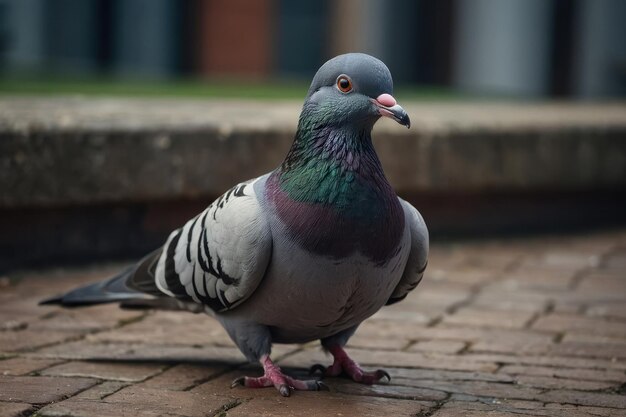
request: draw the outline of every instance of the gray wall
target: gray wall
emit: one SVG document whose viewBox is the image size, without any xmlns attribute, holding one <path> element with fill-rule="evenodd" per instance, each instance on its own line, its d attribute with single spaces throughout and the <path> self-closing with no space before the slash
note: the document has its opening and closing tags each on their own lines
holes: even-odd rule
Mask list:
<svg viewBox="0 0 626 417">
<path fill-rule="evenodd" d="M 456 64 L 454 68 L 454 84 L 464 91 L 481 94 L 492 93 L 507 95 L 540 96 L 548 92 L 550 22 L 551 0 L 463 0 L 458 3 L 456 37 Z"/>
</svg>

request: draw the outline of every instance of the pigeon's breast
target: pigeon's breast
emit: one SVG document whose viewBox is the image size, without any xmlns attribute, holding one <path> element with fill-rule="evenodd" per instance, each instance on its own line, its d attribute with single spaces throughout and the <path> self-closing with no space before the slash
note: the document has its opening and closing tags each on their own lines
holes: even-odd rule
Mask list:
<svg viewBox="0 0 626 417">
<path fill-rule="evenodd" d="M 273 341 L 279 343 L 301 343 L 330 336 L 342 330 L 355 326 L 378 311 L 388 300 L 401 278 L 407 261 L 410 244 L 408 230 L 404 230 L 401 238 L 387 262 L 380 264 L 357 252 L 340 259 L 336 259 L 312 253 L 298 245 L 280 232 L 274 234 L 274 245 L 272 259 L 266 275 L 252 297 L 239 308 L 256 317 L 254 321 L 269 326 Z"/>
<path fill-rule="evenodd" d="M 305 252 L 338 260 L 348 258 L 358 252 L 376 264 L 383 265 L 392 257 L 397 249 L 404 230 L 404 214 L 397 197 L 385 180 L 383 186 L 365 185 L 353 181 L 350 187 L 338 187 L 351 194 L 350 198 L 345 197 L 338 199 L 344 203 L 339 205 L 328 202 L 294 200 L 280 188 L 278 176 L 274 174 L 267 179 L 265 204 L 274 230 L 279 229 L 295 245 L 299 245 Z"/>
</svg>

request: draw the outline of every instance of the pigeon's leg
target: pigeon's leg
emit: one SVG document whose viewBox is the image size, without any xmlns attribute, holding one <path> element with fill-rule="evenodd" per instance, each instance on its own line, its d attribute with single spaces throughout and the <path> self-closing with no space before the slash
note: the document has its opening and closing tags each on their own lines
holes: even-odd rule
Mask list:
<svg viewBox="0 0 626 417">
<path fill-rule="evenodd" d="M 385 371 L 380 369 L 372 372 L 366 372 L 353 360 L 348 355 L 342 347 L 338 345 L 324 346 L 334 358 L 333 364 L 326 368 L 324 366 L 317 364 L 311 367 L 310 372 L 313 373 L 319 369 L 326 376 L 337 376 L 343 373 L 347 374 L 354 381 L 370 385 L 380 381 L 383 377 L 390 381 L 391 379 L 390 375 Z"/>
<path fill-rule="evenodd" d="M 275 365 L 268 355 L 264 355 L 260 361 L 264 369 L 264 375 L 260 377 L 241 377 L 234 380 L 231 387 L 241 385 L 252 388 L 258 388 L 274 386 L 278 390 L 281 395 L 286 397 L 290 395 L 291 390 L 328 390 L 328 387 L 322 382 L 315 380 L 299 380 L 285 375 L 277 365 Z"/>
</svg>

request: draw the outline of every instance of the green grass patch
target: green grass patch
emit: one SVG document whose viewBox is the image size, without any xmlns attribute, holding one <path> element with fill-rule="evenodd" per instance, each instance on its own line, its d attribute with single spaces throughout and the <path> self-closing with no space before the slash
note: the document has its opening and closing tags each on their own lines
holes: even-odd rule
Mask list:
<svg viewBox="0 0 626 417">
<path fill-rule="evenodd" d="M 184 79 L 162 81 L 158 80 L 136 80 L 108 78 L 104 77 L 88 78 L 5 76 L 0 79 L 0 95 L 51 95 L 117 96 L 124 97 L 147 97 L 215 98 L 268 99 L 304 99 L 310 83 L 303 81 L 242 81 L 230 79 L 216 80 Z M 414 86 L 398 86 L 395 94 L 399 100 L 437 100 L 460 99 L 459 94 L 445 88 Z"/>
</svg>

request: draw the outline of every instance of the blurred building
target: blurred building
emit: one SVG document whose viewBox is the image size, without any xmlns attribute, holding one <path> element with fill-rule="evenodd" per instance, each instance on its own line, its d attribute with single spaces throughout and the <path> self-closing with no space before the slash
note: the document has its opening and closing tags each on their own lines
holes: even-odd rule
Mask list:
<svg viewBox="0 0 626 417">
<path fill-rule="evenodd" d="M 412 0 L 254 0 L 0 0 L 0 67 L 4 73 L 11 72 L 112 75 L 123 77 L 173 77 L 193 75 L 212 77 L 279 78 L 307 78 L 329 57 L 347 51 L 368 52 L 384 60 L 392 70 L 397 83 L 445 86 L 472 93 L 528 97 L 562 96 L 587 98 L 602 97 L 624 97 L 626 93 L 626 2 L 621 0 Z"/>
</svg>

